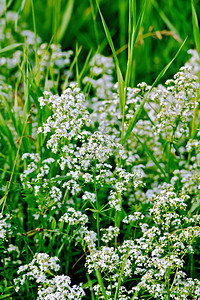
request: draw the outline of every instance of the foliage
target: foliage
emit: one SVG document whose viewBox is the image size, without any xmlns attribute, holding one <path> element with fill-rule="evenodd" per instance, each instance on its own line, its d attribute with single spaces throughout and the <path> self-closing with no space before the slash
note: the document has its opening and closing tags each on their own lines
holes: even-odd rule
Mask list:
<svg viewBox="0 0 200 300">
<path fill-rule="evenodd" d="M 176 13 L 180 8 L 180 1 L 169 1 L 174 10 L 170 18 L 177 17 L 176 23 L 168 19 L 169 11 L 164 1 L 149 1 L 137 3 L 133 0 L 114 2 L 110 4 L 109 19 L 106 11 L 107 1 L 83 1 L 78 8 L 76 1 L 47 1 L 48 5 L 37 1 L 1 1 L 0 44 L 0 161 L 1 169 L 0 203 L 1 207 L 0 220 L 0 299 L 121 299 L 200 299 L 199 255 L 200 251 L 200 131 L 199 101 L 200 93 L 199 75 L 200 69 L 200 60 L 198 52 L 190 49 L 186 60 L 185 52 L 192 38 L 185 39 L 186 32 L 193 32 L 197 50 L 199 50 L 199 30 L 195 0 L 186 6 L 181 16 Z M 150 51 L 154 37 L 169 36 L 167 46 L 161 41 L 154 54 Z M 153 11 L 159 13 L 152 23 L 156 30 L 148 29 Z M 80 30 L 90 23 L 86 43 L 84 34 Z M 175 74 L 172 79 L 164 80 L 169 68 Z M 189 10 L 192 22 L 185 21 L 185 26 L 180 18 L 185 18 Z M 124 50 L 119 56 L 119 48 L 125 45 L 127 36 L 127 57 Z M 135 76 L 141 77 L 145 66 L 147 73 L 138 84 Z M 110 51 L 103 48 L 110 46 L 113 57 L 102 55 Z M 158 69 L 154 66 L 158 57 L 162 64 Z M 117 16 L 112 28 L 110 20 L 117 12 Z M 123 24 L 123 16 L 128 16 L 128 24 Z M 49 15 L 53 15 L 53 26 L 51 27 Z M 150 77 L 150 70 L 155 70 L 156 74 Z M 143 82 L 151 78 L 152 85 Z M 114 34 L 119 29 L 119 40 Z M 171 55 L 175 44 L 177 51 Z M 178 73 L 176 63 L 181 64 Z M 142 61 L 141 67 L 133 68 Z M 73 40 L 78 43 L 74 47 Z"/>
</svg>

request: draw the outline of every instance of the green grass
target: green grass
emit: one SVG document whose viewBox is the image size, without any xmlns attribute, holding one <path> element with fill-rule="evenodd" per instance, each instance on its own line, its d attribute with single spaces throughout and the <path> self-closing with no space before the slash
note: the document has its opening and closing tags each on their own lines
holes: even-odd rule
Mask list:
<svg viewBox="0 0 200 300">
<path fill-rule="evenodd" d="M 184 2 L 184 11 L 182 8 L 183 4 L 182 1 L 176 1 L 172 0 L 168 2 L 163 0 L 159 1 L 147 1 L 146 15 L 143 23 L 142 30 L 137 41 L 137 48 L 135 52 L 135 60 L 136 68 L 134 76 L 136 82 L 146 81 L 150 84 L 156 77 L 158 73 L 170 60 L 174 56 L 176 49 L 180 48 L 180 44 L 188 35 L 188 41 L 177 61 L 172 67 L 169 76 L 173 75 L 178 69 L 188 58 L 186 51 L 194 46 L 192 23 L 187 21 L 192 19 L 191 2 L 189 1 Z M 65 1 L 54 2 L 49 0 L 46 2 L 34 1 L 37 32 L 48 44 L 53 36 L 57 41 L 62 43 L 64 49 L 75 49 L 76 42 L 83 47 L 82 58 L 80 62 L 81 67 L 84 63 L 85 58 L 90 49 L 96 50 L 105 40 L 105 36 L 102 30 L 101 20 L 97 13 L 97 8 L 94 0 L 77 3 L 70 0 L 66 6 Z M 128 36 L 128 1 L 112 1 L 108 3 L 104 0 L 98 3 L 100 3 L 101 9 L 111 34 L 116 50 L 118 50 L 127 44 Z M 12 1 L 9 10 L 13 9 L 19 13 L 18 23 L 27 22 L 27 27 L 33 30 L 31 1 L 23 1 L 23 5 L 19 5 L 21 1 Z M 122 70 L 122 74 L 125 76 L 127 56 L 126 49 L 119 56 L 120 66 Z M 137 13 L 137 20 L 145 1 L 135 1 L 137 8 L 134 13 Z M 103 50 L 103 54 L 111 54 L 108 45 Z M 154 32 L 161 32 L 159 39 L 155 37 Z M 194 5 L 198 11 L 198 1 L 194 1 Z M 145 38 L 148 31 L 150 35 Z M 153 29 L 149 32 L 150 27 Z M 163 81 L 168 77 L 166 76 Z"/>
<path fill-rule="evenodd" d="M 174 75 L 189 58 L 187 50 L 195 47 L 200 54 L 200 42 L 198 16 L 199 10 L 198 1 L 191 0 L 185 3 L 173 0 L 121 1 L 92 0 L 84 1 L 67 1 L 12 0 L 4 2 L 5 10 L 1 15 L 0 36 L 0 133 L 0 205 L 3 217 L 8 218 L 5 224 L 0 217 L 0 231 L 3 237 L 5 226 L 6 237 L 0 238 L 0 254 L 4 267 L 0 267 L 0 299 L 37 299 L 37 282 L 28 279 L 19 291 L 15 290 L 13 279 L 17 277 L 17 267 L 30 263 L 37 252 L 59 257 L 61 269 L 57 272 L 50 268 L 46 272 L 46 280 L 56 278 L 57 274 L 69 275 L 73 285 L 82 282 L 87 294 L 82 299 L 111 299 L 117 300 L 126 289 L 130 291 L 130 299 L 159 299 L 155 292 L 144 285 L 135 292 L 134 287 L 141 282 L 144 273 L 153 270 L 165 274 L 151 279 L 155 284 L 162 285 L 166 300 L 170 300 L 171 294 L 175 288 L 179 269 L 184 271 L 191 280 L 200 280 L 199 275 L 200 264 L 198 256 L 200 252 L 199 243 L 199 165 L 199 89 L 197 79 L 184 73 L 168 85 L 169 98 L 166 90 L 159 89 L 158 85 Z M 59 219 L 70 212 L 71 207 L 88 218 L 88 224 L 78 220 L 74 225 Z M 173 262 L 168 268 L 157 266 L 153 259 Z M 31 30 L 33 35 L 28 43 L 21 33 L 22 29 Z M 200 282 L 195 282 L 189 288 L 187 296 L 195 298 L 194 291 Z M 85 237 L 96 233 L 95 249 Z M 41 159 L 33 158 L 21 159 L 24 153 L 39 155 Z M 102 88 L 106 96 L 99 95 L 98 87 L 103 83 L 112 85 Z M 39 106 L 44 91 L 52 92 L 54 96 L 45 94 L 44 107 Z M 91 274 L 85 265 L 90 259 L 94 259 Z M 103 241 L 105 229 L 111 230 L 109 241 Z M 108 58 L 113 58 L 114 66 L 107 70 Z M 44 125 L 44 133 L 35 133 L 46 121 L 51 123 Z M 109 267 L 99 264 L 102 259 L 108 259 Z M 80 106 L 83 90 L 86 108 Z M 19 252 L 8 250 L 12 244 L 18 247 Z M 116 227 L 120 234 L 113 233 L 109 226 Z M 141 264 L 145 270 L 133 273 L 134 268 L 140 269 Z M 73 82 L 77 82 L 78 89 L 68 85 Z M 60 163 L 66 159 L 68 164 L 61 168 Z M 124 275 L 130 267 L 132 271 L 131 276 Z M 147 82 L 149 87 L 145 85 L 137 86 L 138 82 Z M 63 107 L 61 102 L 66 96 L 68 100 Z M 183 267 L 178 265 L 178 259 L 183 260 Z M 58 142 L 58 151 L 51 150 Z M 51 283 L 40 284 L 44 289 Z M 65 52 L 72 49 L 72 57 Z M 118 92 L 114 86 L 114 82 L 118 82 Z M 27 172 L 24 182 L 20 177 Z M 139 213 L 143 214 L 143 218 L 135 217 Z M 168 218 L 175 221 L 168 225 Z M 72 219 L 76 221 L 77 216 L 72 214 Z M 62 48 L 54 47 L 58 42 Z M 144 264 L 148 259 L 150 267 Z M 45 162 L 49 158 L 56 161 Z M 85 76 L 90 79 L 84 83 Z M 61 198 L 57 203 L 60 190 Z M 53 136 L 53 142 L 47 146 Z M 130 217 L 130 222 L 123 222 Z M 184 249 L 184 243 L 189 246 Z"/>
</svg>

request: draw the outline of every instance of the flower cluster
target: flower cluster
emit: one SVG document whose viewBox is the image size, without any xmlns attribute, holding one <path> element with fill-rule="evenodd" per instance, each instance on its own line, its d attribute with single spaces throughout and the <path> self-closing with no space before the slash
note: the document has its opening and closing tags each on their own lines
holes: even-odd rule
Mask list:
<svg viewBox="0 0 200 300">
<path fill-rule="evenodd" d="M 43 253 L 37 253 L 29 264 L 20 266 L 17 272 L 20 277 L 14 279 L 15 286 L 17 291 L 19 291 L 20 287 L 24 285 L 27 279 L 31 280 L 36 282 L 38 286 L 37 300 L 51 300 L 56 299 L 61 300 L 65 299 L 68 300 L 73 299 L 77 300 L 78 299 L 82 299 L 85 294 L 84 290 L 82 289 L 81 285 L 75 285 L 71 286 L 71 280 L 69 276 L 61 275 L 57 275 L 50 279 L 49 280 L 49 276 L 55 275 L 51 271 L 58 271 L 60 268 L 59 263 L 58 265 L 59 259 L 56 257 L 51 257 L 47 254 Z"/>
<path fill-rule="evenodd" d="M 11 226 L 10 222 L 7 221 L 10 220 L 10 216 L 11 215 L 7 214 L 4 216 L 1 212 L 0 217 L 0 237 L 1 239 L 5 239 L 7 235 L 8 234 L 12 232 Z"/>
</svg>

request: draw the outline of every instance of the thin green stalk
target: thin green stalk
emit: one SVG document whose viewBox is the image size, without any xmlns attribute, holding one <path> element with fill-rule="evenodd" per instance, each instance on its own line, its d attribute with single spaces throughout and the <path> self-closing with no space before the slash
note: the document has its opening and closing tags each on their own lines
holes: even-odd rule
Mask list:
<svg viewBox="0 0 200 300">
<path fill-rule="evenodd" d="M 94 183 L 95 192 L 96 202 L 96 211 L 97 209 L 96 214 L 97 222 L 96 227 L 97 225 L 97 230 L 98 246 L 98 250 L 100 247 L 100 223 L 99 208 L 98 195 L 97 190 L 96 175 L 96 171 L 95 169 L 93 173 Z"/>
<path fill-rule="evenodd" d="M 167 146 L 167 158 L 168 162 L 167 163 L 167 170 L 168 178 L 168 182 L 170 182 L 171 176 L 170 171 L 171 167 L 170 169 L 170 164 L 171 150 L 171 146 L 170 141 Z"/>
<path fill-rule="evenodd" d="M 12 172 L 10 178 L 9 183 L 8 181 L 8 185 L 6 189 L 6 192 L 3 198 L 2 204 L 2 208 L 1 213 L 3 213 L 6 203 L 7 198 L 11 184 L 13 178 L 14 172 L 16 165 L 19 154 L 20 149 L 21 147 L 24 134 L 27 123 L 31 115 L 32 114 L 28 114 L 26 121 L 24 124 L 21 137 L 20 136 L 19 143 L 17 152 L 13 166 Z"/>
<path fill-rule="evenodd" d="M 78 43 L 76 43 L 76 55 L 77 57 L 75 65 L 76 67 L 76 80 L 78 83 L 79 88 L 80 86 L 80 81 L 79 70 L 78 61 L 78 57 L 77 53 L 79 52 Z"/>
<path fill-rule="evenodd" d="M 58 25 L 60 20 L 61 4 L 61 0 L 58 0 L 54 2 L 55 7 L 54 5 L 53 8 L 54 6 L 54 31 L 53 36 L 54 34 L 54 41 L 56 45 L 58 42 Z"/>
<path fill-rule="evenodd" d="M 179 269 L 178 267 L 177 267 L 174 277 L 173 281 L 171 285 L 170 289 L 171 291 L 173 286 L 174 286 L 177 274 L 177 273 Z"/>
<path fill-rule="evenodd" d="M 37 36 L 36 23 L 35 14 L 33 0 L 31 0 L 32 12 L 33 23 L 35 38 L 35 57 L 36 73 L 36 82 L 39 87 L 40 75 L 39 60 L 38 53 Z"/>
<path fill-rule="evenodd" d="M 170 268 L 167 273 L 167 277 L 166 281 L 168 282 L 166 282 L 167 288 L 167 300 L 170 300 L 170 274 L 171 276 Z"/>
<path fill-rule="evenodd" d="M 108 299 L 105 289 L 102 277 L 100 272 L 96 267 L 95 270 L 98 282 L 101 287 L 102 293 L 104 297 L 104 300 L 107 300 Z"/>
<path fill-rule="evenodd" d="M 91 9 L 93 22 L 95 35 L 97 46 L 98 48 L 99 46 L 99 36 L 97 26 L 96 15 L 94 7 L 93 2 L 92 0 L 88 0 L 90 1 L 90 5 Z"/>
<path fill-rule="evenodd" d="M 118 213 L 115 209 L 115 227 L 118 227 L 118 221 L 117 223 L 118 217 Z M 115 247 L 116 249 L 117 247 L 117 236 L 115 235 L 114 243 Z"/>
<path fill-rule="evenodd" d="M 91 294 L 91 300 L 95 300 L 94 292 L 93 289 L 92 282 L 90 278 L 89 274 L 86 273 L 86 276 L 88 281 Z"/>
<path fill-rule="evenodd" d="M 57 42 L 60 44 L 64 37 L 70 22 L 71 18 L 73 14 L 73 12 L 75 0 L 68 0 L 65 8 L 62 15 L 62 20 L 60 16 L 59 21 L 60 24 L 58 28 L 57 29 Z M 60 12 L 59 13 L 60 15 Z"/>
<path fill-rule="evenodd" d="M 199 113 L 199 109 L 198 105 L 197 105 L 194 110 L 194 114 L 191 126 L 191 130 L 190 139 L 194 139 L 196 133 L 197 125 L 196 125 Z M 192 152 L 190 151 L 188 155 L 187 163 L 188 169 L 189 167 L 191 158 Z M 198 94 L 197 98 L 197 100 L 199 96 Z"/>
<path fill-rule="evenodd" d="M 71 72 L 73 69 L 74 65 L 75 65 L 77 60 L 82 48 L 82 46 L 80 46 L 78 50 L 77 49 L 76 54 L 71 64 L 69 69 L 68 74 L 63 84 L 62 90 L 65 90 L 68 85 L 69 81 L 69 79 Z"/>
<path fill-rule="evenodd" d="M 127 92 L 127 87 L 130 85 L 131 75 L 133 71 L 134 59 L 134 49 L 135 45 L 143 19 L 145 11 L 146 5 L 146 0 L 145 0 L 143 8 L 136 24 L 136 4 L 135 0 L 129 0 L 129 31 L 128 52 L 128 56 L 127 67 L 125 76 L 125 80 L 123 92 L 124 93 L 123 97 L 122 118 L 121 140 L 121 144 L 123 144 L 124 135 L 125 115 L 126 96 Z"/>
<path fill-rule="evenodd" d="M 124 275 L 124 270 L 126 263 L 127 260 L 129 255 L 129 252 L 128 252 L 125 257 L 121 270 L 120 275 L 119 277 L 117 286 L 114 298 L 114 300 L 118 300 L 119 293 L 121 285 L 122 279 L 123 273 Z"/>
<path fill-rule="evenodd" d="M 199 24 L 197 14 L 195 9 L 194 2 L 195 1 L 191 0 L 192 14 L 192 18 L 193 30 L 193 34 L 195 42 L 196 47 L 199 55 L 200 55 L 200 35 Z"/>
<path fill-rule="evenodd" d="M 173 25 L 167 17 L 163 11 L 160 7 L 158 3 L 160 2 L 158 0 L 158 2 L 155 0 L 151 0 L 151 2 L 158 12 L 161 18 L 166 25 L 169 29 L 170 30 L 173 32 L 175 32 L 180 42 L 182 42 L 182 39 L 178 31 Z"/>
</svg>

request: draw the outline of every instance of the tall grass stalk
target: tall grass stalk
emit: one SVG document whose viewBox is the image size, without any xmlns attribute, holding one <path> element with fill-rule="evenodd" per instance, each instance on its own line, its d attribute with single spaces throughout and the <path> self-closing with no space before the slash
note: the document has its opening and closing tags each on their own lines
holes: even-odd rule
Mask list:
<svg viewBox="0 0 200 300">
<path fill-rule="evenodd" d="M 25 130 L 28 122 L 31 115 L 31 110 L 27 117 L 23 127 L 22 134 L 18 141 L 18 147 L 16 155 L 13 166 L 10 178 L 8 184 L 6 188 L 6 191 L 4 196 L 0 201 L 0 202 L 2 205 L 1 213 L 3 213 L 3 212 L 5 208 L 6 203 L 8 194 L 10 190 L 10 188 L 12 181 L 14 173 L 18 158 L 19 158 L 20 148 L 21 150 L 22 141 L 24 137 Z"/>
<path fill-rule="evenodd" d="M 36 82 L 39 87 L 40 79 L 40 70 L 39 63 L 38 50 L 37 37 L 37 33 L 36 22 L 34 6 L 33 0 L 31 0 L 32 13 L 33 25 L 35 37 L 35 57 L 36 73 Z"/>
</svg>

